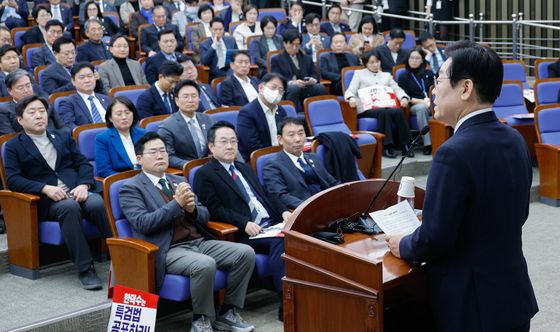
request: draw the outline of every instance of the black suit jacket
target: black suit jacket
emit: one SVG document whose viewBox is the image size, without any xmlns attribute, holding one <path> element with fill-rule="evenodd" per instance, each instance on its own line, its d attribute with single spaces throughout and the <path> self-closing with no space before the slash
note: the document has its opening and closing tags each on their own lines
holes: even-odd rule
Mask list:
<svg viewBox="0 0 560 332">
<path fill-rule="evenodd" d="M 93 168 L 89 162 L 80 152 L 75 142 L 68 131 L 53 130 L 55 131 L 47 131 L 47 136 L 56 149 L 57 157 L 55 169 L 51 169 L 31 139 L 24 131 L 6 143 L 4 164 L 6 173 L 8 188 L 14 191 L 35 194 L 41 197 L 38 208 L 39 219 L 43 220 L 46 216 L 49 208 L 53 201 L 41 192 L 45 185 L 57 186 L 59 178 L 70 190 L 84 183 L 94 188 Z"/>
<path fill-rule="evenodd" d="M 330 53 L 323 57 L 322 57 L 320 62 L 321 78 L 336 82 L 341 80 L 341 69 L 339 67 L 337 59 L 335 53 Z M 345 57 L 348 62 L 349 66 L 357 66 L 361 63 L 358 57 L 351 53 L 345 51 Z"/>
<path fill-rule="evenodd" d="M 327 23 L 329 24 L 325 24 L 321 25 L 320 32 L 326 33 L 329 37 L 332 37 L 335 33 L 334 29 L 331 23 Z M 345 23 L 344 22 L 340 22 L 339 25 L 342 33 L 351 31 L 350 27 Z"/>
<path fill-rule="evenodd" d="M 267 54 L 269 50 L 268 44 L 265 36 L 261 36 L 256 39 L 255 43 L 256 47 L 252 49 L 249 44 L 249 49 L 254 62 L 256 64 L 259 66 L 259 77 L 262 77 L 266 72 L 266 66 Z M 279 35 L 274 35 L 272 39 L 277 49 L 279 50 L 284 48 L 283 45 L 282 39 Z"/>
<path fill-rule="evenodd" d="M 421 75 L 421 80 L 418 76 L 412 77 L 413 73 L 407 70 L 405 73 L 401 74 L 398 80 L 398 85 L 405 91 L 407 95 L 411 98 L 423 99 L 428 96 L 429 88 L 432 85 L 434 85 L 435 76 L 433 72 L 429 70 L 425 70 Z M 422 90 L 422 82 L 425 89 L 426 90 Z"/>
<path fill-rule="evenodd" d="M 151 86 L 157 81 L 159 74 L 159 69 L 162 63 L 167 60 L 164 54 L 160 50 L 153 56 L 149 57 L 146 61 L 145 71 L 146 79 Z M 179 52 L 175 52 L 175 56 L 178 60 L 185 56 Z"/>
<path fill-rule="evenodd" d="M 41 88 L 49 95 L 55 92 L 70 91 L 75 89 L 71 81 L 71 76 L 65 68 L 57 62 L 49 65 L 43 70 L 42 75 L 42 83 Z"/>
<path fill-rule="evenodd" d="M 77 47 L 76 52 L 77 53 L 76 58 L 76 62 L 84 61 L 89 62 L 100 60 L 107 60 L 112 58 L 112 54 L 109 51 L 104 42 L 101 41 L 98 45 L 88 40 Z"/>
<path fill-rule="evenodd" d="M 143 29 L 142 32 L 140 43 L 142 51 L 148 53 L 152 51 L 156 52 L 159 51 L 158 36 L 158 31 L 155 25 L 153 24 Z M 180 36 L 179 30 L 177 26 L 171 23 L 166 23 L 164 30 L 168 29 L 173 31 L 174 34 L 177 41 L 177 46 L 176 51 L 181 51 L 185 48 L 184 39 Z"/>
<path fill-rule="evenodd" d="M 17 121 L 17 117 L 15 111 L 16 104 L 13 100 L 4 105 L 0 106 L 0 135 L 3 135 L 16 132 L 19 132 L 23 130 L 21 126 Z M 49 108 L 48 129 L 50 130 L 61 129 L 66 130 L 70 133 L 70 130 L 67 126 L 66 128 L 64 122 L 60 118 L 56 112 L 54 112 L 52 108 Z"/>
<path fill-rule="evenodd" d="M 409 50 L 401 48 L 398 53 L 397 60 L 396 62 L 394 61 L 390 50 L 386 43 L 375 48 L 378 51 L 381 58 L 381 69 L 385 72 L 392 73 L 393 66 L 400 64 L 405 64 L 407 54 Z"/>
<path fill-rule="evenodd" d="M 240 229 L 236 234 L 236 239 L 246 239 L 248 235 L 244 232 L 247 222 L 251 221 L 251 212 L 247 204 L 241 191 L 232 178 L 230 173 L 222 166 L 218 160 L 213 159 L 207 163 L 198 170 L 195 177 L 194 186 L 194 190 L 202 204 L 208 208 L 212 220 L 231 223 Z M 255 174 L 250 167 L 243 163 L 235 162 L 235 167 L 239 170 L 269 214 L 271 219 L 277 222 L 282 222 L 282 212 L 286 211 L 286 207 L 275 197 L 269 197 L 261 186 Z"/>
<path fill-rule="evenodd" d="M 43 35 L 38 25 L 34 25 L 31 29 L 26 31 L 21 37 L 22 41 L 23 41 L 23 45 L 34 43 L 39 43 L 44 44 L 45 42 Z"/>
<path fill-rule="evenodd" d="M 164 105 L 162 98 L 159 93 L 155 85 L 153 85 L 141 94 L 138 98 L 137 103 L 137 107 L 139 118 L 142 119 L 151 116 L 157 115 L 168 114 Z M 177 111 L 176 105 L 174 101 L 173 93 L 170 93 L 169 100 L 171 107 L 173 113 Z"/>
<path fill-rule="evenodd" d="M 246 94 L 237 78 L 231 75 L 221 83 L 220 92 L 220 101 L 222 105 L 233 106 L 242 106 L 247 105 L 249 101 Z M 258 81 L 254 77 L 248 76 L 251 84 L 255 89 L 258 93 Z"/>
<path fill-rule="evenodd" d="M 297 79 L 303 79 L 306 77 L 313 77 L 319 82 L 320 78 L 316 71 L 315 65 L 313 63 L 311 56 L 306 55 L 300 52 L 296 55 L 298 60 L 299 66 L 299 71 L 295 66 L 288 53 L 284 51 L 275 57 L 271 61 L 271 71 L 281 74 L 287 81 L 291 81 L 293 76 L 297 76 Z"/>
</svg>

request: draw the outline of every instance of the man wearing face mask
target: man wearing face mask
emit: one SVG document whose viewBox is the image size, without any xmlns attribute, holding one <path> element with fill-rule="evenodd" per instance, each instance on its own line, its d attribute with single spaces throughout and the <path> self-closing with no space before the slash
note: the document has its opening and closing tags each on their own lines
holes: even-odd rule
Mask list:
<svg viewBox="0 0 560 332">
<path fill-rule="evenodd" d="M 287 116 L 286 112 L 282 106 L 278 105 L 282 98 L 286 85 L 285 79 L 280 75 L 276 73 L 269 73 L 264 75 L 258 87 L 258 97 L 240 110 L 237 121 L 237 130 L 239 134 L 239 150 L 244 160 L 248 161 L 252 152 L 261 148 L 278 145 L 277 131 L 278 123 Z"/>
</svg>

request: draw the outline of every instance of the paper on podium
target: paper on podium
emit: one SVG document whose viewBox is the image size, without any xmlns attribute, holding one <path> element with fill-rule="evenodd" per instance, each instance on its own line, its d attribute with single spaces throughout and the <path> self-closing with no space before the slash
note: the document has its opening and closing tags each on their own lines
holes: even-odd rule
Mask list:
<svg viewBox="0 0 560 332">
<path fill-rule="evenodd" d="M 384 210 L 381 210 L 370 213 L 370 215 L 384 233 L 388 235 L 409 234 L 413 232 L 416 228 L 420 226 L 420 222 L 415 213 L 408 202 L 405 200 Z"/>
<path fill-rule="evenodd" d="M 256 239 L 272 237 L 283 237 L 284 235 L 282 232 L 285 226 L 285 222 L 282 222 L 263 229 L 261 231 L 258 235 L 250 237 L 248 238 L 251 239 Z"/>
</svg>

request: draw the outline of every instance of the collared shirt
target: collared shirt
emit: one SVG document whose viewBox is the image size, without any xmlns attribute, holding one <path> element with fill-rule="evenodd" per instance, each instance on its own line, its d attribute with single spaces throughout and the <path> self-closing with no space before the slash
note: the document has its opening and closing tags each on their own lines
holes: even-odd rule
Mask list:
<svg viewBox="0 0 560 332">
<path fill-rule="evenodd" d="M 234 74 L 233 76 L 238 80 L 242 87 L 250 103 L 251 102 L 258 96 L 258 93 L 254 87 L 251 83 L 250 79 L 247 76 L 244 80 L 238 76 Z"/>
<path fill-rule="evenodd" d="M 454 133 L 457 132 L 457 131 L 462 124 L 467 120 L 473 117 L 484 113 L 493 111 L 492 108 L 485 108 L 468 114 L 459 120 L 455 126 L 454 131 Z"/>
<path fill-rule="evenodd" d="M 165 104 L 164 95 L 165 94 L 167 93 L 168 99 L 171 109 L 172 112 L 173 110 L 173 108 L 171 104 L 173 101 L 171 96 L 171 92 L 164 92 L 159 86 L 158 82 L 156 81 L 154 84 L 163 103 L 164 102 Z"/>
<path fill-rule="evenodd" d="M 303 156 L 303 152 L 300 156 L 296 156 L 290 153 L 285 150 L 282 151 L 290 158 L 290 159 L 293 163 L 300 171 L 305 172 L 297 160 L 301 158 L 305 164 L 308 164 L 304 157 Z"/>
<path fill-rule="evenodd" d="M 167 179 L 165 175 L 165 173 L 163 177 L 158 177 L 154 175 L 144 171 L 143 172 L 148 178 L 158 189 L 163 190 L 163 189 L 160 183 L 159 182 L 162 178 L 167 182 L 170 187 L 170 188 L 173 193 L 175 192 L 175 188 L 173 188 L 173 186 Z"/>
<path fill-rule="evenodd" d="M 134 144 L 130 132 L 128 136 L 129 137 L 124 136 L 121 132 L 118 132 L 122 143 L 129 158 L 131 162 L 135 167 L 138 163 L 134 147 Z"/>
<path fill-rule="evenodd" d="M 391 55 L 393 59 L 393 61 L 396 63 L 397 62 L 398 54 L 399 53 L 393 52 L 391 50 Z"/>
<path fill-rule="evenodd" d="M 93 95 L 93 101 L 98 111 L 102 121 L 105 122 L 105 118 L 106 110 L 95 95 L 95 93 L 89 94 L 90 95 L 81 92 L 77 92 L 81 98 L 82 98 L 88 109 L 93 120 L 93 115 L 90 101 L 88 98 Z"/>
<path fill-rule="evenodd" d="M 269 132 L 272 146 L 277 146 L 278 144 L 277 133 L 277 129 L 275 116 L 277 112 L 278 108 L 278 105 L 275 105 L 274 109 L 270 109 L 265 105 L 261 99 L 259 95 L 258 100 L 258 101 L 263 111 L 266 118 L 269 129 Z"/>
<path fill-rule="evenodd" d="M 205 31 L 206 37 L 211 37 L 211 33 L 209 23 L 202 22 L 203 26 Z"/>
<path fill-rule="evenodd" d="M 332 27 L 334 32 L 336 33 L 340 33 L 342 32 L 341 29 L 340 24 L 333 24 L 332 22 L 330 23 Z"/>
<path fill-rule="evenodd" d="M 244 178 L 243 174 L 239 171 L 235 165 L 231 163 L 227 163 L 219 161 L 221 165 L 225 168 L 226 172 L 231 176 L 230 167 L 232 164 L 235 168 L 235 172 L 242 183 L 244 188 L 248 195 L 250 200 L 258 211 L 258 215 L 262 217 L 260 220 L 265 219 L 270 217 L 266 209 L 258 199 L 254 193 L 251 187 L 248 183 Z M 259 220 L 257 223 L 261 222 Z"/>
<path fill-rule="evenodd" d="M 196 126 L 199 130 L 194 130 L 195 132 L 190 134 L 193 136 L 193 140 L 195 135 L 198 137 L 198 142 L 193 142 L 196 144 L 198 143 L 201 148 L 201 152 L 205 150 L 206 142 L 206 140 L 204 136 L 201 124 L 198 121 L 195 114 L 193 114 L 193 117 L 190 117 L 183 112 L 179 111 L 180 114 L 185 121 L 187 125 L 188 128 L 191 122 L 192 126 Z"/>
<path fill-rule="evenodd" d="M 52 20 L 53 19 L 60 21 L 58 22 L 64 23 L 62 19 L 60 5 L 51 5 Z"/>
<path fill-rule="evenodd" d="M 314 44 L 311 46 L 312 56 L 313 62 L 316 63 L 317 61 L 317 50 L 315 45 Z M 314 39 L 318 39 L 321 40 L 321 39 L 320 35 L 314 35 L 310 33 L 308 33 L 309 37 L 310 37 L 310 41 Z"/>
</svg>

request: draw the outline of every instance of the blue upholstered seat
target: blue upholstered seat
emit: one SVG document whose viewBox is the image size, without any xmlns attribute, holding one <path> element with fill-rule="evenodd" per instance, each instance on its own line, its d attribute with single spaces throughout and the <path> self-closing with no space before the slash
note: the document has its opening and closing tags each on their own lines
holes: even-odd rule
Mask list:
<svg viewBox="0 0 560 332">
<path fill-rule="evenodd" d="M 535 121 L 532 119 L 519 119 L 512 117 L 515 115 L 528 114 L 523 95 L 523 89 L 521 85 L 517 83 L 504 83 L 502 86 L 501 92 L 492 107 L 497 116 L 498 117 L 506 120 L 509 125 L 522 124 L 531 124 Z"/>
</svg>

